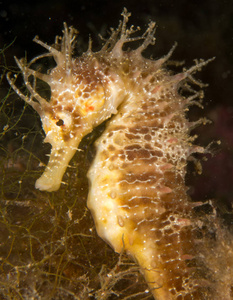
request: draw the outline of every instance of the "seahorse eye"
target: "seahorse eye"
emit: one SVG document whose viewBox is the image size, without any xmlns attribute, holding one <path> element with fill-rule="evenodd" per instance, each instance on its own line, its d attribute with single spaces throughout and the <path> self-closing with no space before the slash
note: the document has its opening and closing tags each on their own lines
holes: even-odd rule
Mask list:
<svg viewBox="0 0 233 300">
<path fill-rule="evenodd" d="M 56 115 L 56 119 L 57 119 L 55 124 L 60 127 L 63 126 L 65 126 L 65 128 L 70 128 L 70 127 L 72 123 L 72 116 L 67 112 L 60 112 Z"/>
<path fill-rule="evenodd" d="M 56 123 L 57 126 L 61 126 L 64 125 L 64 121 L 61 119 L 59 119 Z"/>
</svg>

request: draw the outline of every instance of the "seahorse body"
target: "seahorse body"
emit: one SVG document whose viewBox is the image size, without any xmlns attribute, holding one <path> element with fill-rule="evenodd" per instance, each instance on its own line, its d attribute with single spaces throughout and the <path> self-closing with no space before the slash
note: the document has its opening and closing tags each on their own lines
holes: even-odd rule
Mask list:
<svg viewBox="0 0 233 300">
<path fill-rule="evenodd" d="M 8 80 L 17 93 L 39 113 L 46 136 L 45 142 L 49 142 L 52 146 L 49 162 L 43 174 L 36 182 L 36 187 L 42 190 L 53 191 L 59 188 L 63 175 L 83 136 L 112 115 L 116 114 L 108 123 L 105 131 L 96 143 L 97 153 L 88 175 L 90 186 L 88 205 L 93 215 L 98 234 L 111 245 L 116 252 L 125 251 L 138 262 L 155 298 L 161 300 L 220 299 L 215 283 L 214 271 L 210 271 L 211 258 L 206 266 L 204 254 L 200 250 L 206 246 L 198 236 L 199 224 L 192 212 L 195 203 L 190 202 L 186 193 L 185 178 L 187 160 L 192 153 L 206 151 L 202 148 L 192 144 L 194 137 L 190 137 L 190 131 L 195 124 L 188 121 L 185 116 L 186 109 L 194 103 L 198 93 L 186 98 L 181 95 L 180 89 L 191 91 L 187 80 L 195 81 L 191 75 L 207 63 L 203 61 L 182 73 L 172 75 L 164 66 L 172 53 L 173 49 L 164 58 L 153 60 L 144 58 L 141 53 L 150 44 L 154 43 L 154 25 L 153 21 L 141 38 L 130 37 L 136 30 L 126 27 L 129 15 L 124 9 L 123 20 L 99 52 L 92 53 L 90 43 L 88 51 L 78 58 L 72 58 L 72 50 L 74 46 L 75 29 L 65 27 L 63 39 L 56 38 L 55 47 L 51 47 L 35 38 L 35 41 L 47 49 L 49 53 L 37 57 L 29 63 L 23 60 L 16 60 L 22 72 L 29 95 L 22 94 L 8 73 Z M 47 75 L 32 69 L 34 62 L 45 56 L 53 56 L 57 64 Z M 48 102 L 38 93 L 36 77 L 48 83 L 51 89 L 51 98 Z M 142 39 L 143 43 L 135 50 L 123 51 L 124 43 Z M 225 299 L 231 299 L 228 293 Z"/>
<path fill-rule="evenodd" d="M 181 83 L 190 73 L 189 71 L 173 76 L 161 68 L 160 63 L 148 61 L 141 56 L 135 56 L 133 51 L 122 55 L 122 64 L 126 70 L 125 75 L 128 81 L 124 80 L 128 94 L 127 100 L 122 103 L 117 114 L 108 123 L 105 131 L 96 143 L 97 153 L 88 175 L 90 182 L 90 190 L 87 204 L 94 218 L 98 234 L 113 247 L 116 252 L 120 252 L 124 250 L 138 262 L 156 299 L 166 300 L 173 299 L 213 299 L 213 294 L 207 290 L 211 287 L 203 287 L 202 280 L 197 281 L 197 264 L 193 271 L 187 266 L 190 260 L 196 259 L 193 228 L 191 213 L 193 207 L 186 193 L 185 178 L 187 159 L 193 152 L 204 152 L 203 148 L 193 146 L 189 133 L 192 126 L 185 117 L 185 111 L 191 99 L 185 99 L 177 93 Z"/>
</svg>

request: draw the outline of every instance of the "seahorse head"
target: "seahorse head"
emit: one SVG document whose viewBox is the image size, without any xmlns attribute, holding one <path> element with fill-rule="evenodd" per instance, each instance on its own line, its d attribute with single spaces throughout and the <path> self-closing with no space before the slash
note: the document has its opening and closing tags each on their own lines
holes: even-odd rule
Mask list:
<svg viewBox="0 0 233 300">
<path fill-rule="evenodd" d="M 82 138 L 98 125 L 115 113 L 122 101 L 131 95 L 129 81 L 137 86 L 137 77 L 142 66 L 147 64 L 141 64 L 142 60 L 141 52 L 150 44 L 154 44 L 154 29 L 155 25 L 152 21 L 147 30 L 141 37 L 135 38 L 129 36 L 137 30 L 132 27 L 127 29 L 126 25 L 130 14 L 124 9 L 123 14 L 123 19 L 116 30 L 112 29 L 112 33 L 99 52 L 92 52 L 90 41 L 88 50 L 79 57 L 72 57 L 77 31 L 72 27 L 68 28 L 64 23 L 63 37 L 56 37 L 54 46 L 50 46 L 35 37 L 34 41 L 46 49 L 47 53 L 37 56 L 28 63 L 23 59 L 19 60 L 15 58 L 16 62 L 21 70 L 24 81 L 28 91 L 27 95 L 23 94 L 15 85 L 15 79 L 8 74 L 8 81 L 17 94 L 34 108 L 40 116 L 45 134 L 45 141 L 52 145 L 49 161 L 42 176 L 36 182 L 36 188 L 41 190 L 54 191 L 59 188 L 64 174 L 69 163 L 76 151 Z M 33 69 L 40 59 L 49 56 L 54 58 L 56 66 L 45 74 Z M 143 38 L 144 42 L 135 50 L 128 52 L 122 50 L 124 44 Z M 39 91 L 39 79 L 47 83 L 50 88 L 50 100 L 46 100 Z M 128 70 L 134 70 L 132 74 Z M 161 59 L 161 63 L 165 60 Z"/>
<path fill-rule="evenodd" d="M 45 170 L 41 177 L 36 182 L 36 188 L 41 190 L 54 191 L 60 187 L 63 175 L 71 159 L 75 153 L 83 136 L 92 131 L 93 128 L 115 113 L 118 106 L 124 98 L 124 92 L 116 87 L 122 82 L 115 73 L 108 71 L 108 64 L 99 58 L 98 52 L 94 54 L 90 49 L 81 56 L 76 58 L 72 57 L 76 33 L 75 29 L 64 24 L 63 38 L 56 37 L 55 46 L 49 46 L 35 37 L 34 41 L 41 45 L 49 51 L 48 53 L 38 56 L 28 63 L 23 59 L 19 60 L 15 58 L 18 65 L 21 70 L 29 95 L 23 94 L 16 86 L 13 80 L 8 73 L 8 80 L 13 88 L 19 95 L 22 98 L 36 110 L 40 116 L 43 128 L 46 136 L 44 141 L 50 143 L 52 147 L 49 161 Z M 33 70 L 33 66 L 38 60 L 48 56 L 52 56 L 56 62 L 56 66 L 46 74 Z M 49 101 L 42 97 L 38 90 L 38 79 L 44 81 L 50 86 L 51 94 Z"/>
</svg>

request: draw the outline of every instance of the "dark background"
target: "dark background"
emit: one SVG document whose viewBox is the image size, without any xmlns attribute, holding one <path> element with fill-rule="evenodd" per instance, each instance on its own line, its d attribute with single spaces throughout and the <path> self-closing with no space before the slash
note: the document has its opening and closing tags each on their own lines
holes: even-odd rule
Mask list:
<svg viewBox="0 0 233 300">
<path fill-rule="evenodd" d="M 111 286 L 123 296 L 128 296 L 148 289 L 139 274 L 123 277 L 128 261 L 124 258 L 124 264 L 118 269 L 119 256 L 101 239 L 97 237 L 92 218 L 86 207 L 88 185 L 86 174 L 94 154 L 93 142 L 101 131 L 95 130 L 81 142 L 80 147 L 83 151 L 78 151 L 70 165 L 75 167 L 68 168 L 64 178 L 67 183 L 54 193 L 42 192 L 34 188 L 35 180 L 40 176 L 42 169 L 41 162 L 46 163 L 46 153 L 50 152 L 50 146 L 44 143 L 39 116 L 14 93 L 7 94 L 10 88 L 4 76 L 7 70 L 18 70 L 13 56 L 32 58 L 46 51 L 32 41 L 35 35 L 48 44 L 53 44 L 56 35 L 62 35 L 63 21 L 79 30 L 78 51 L 79 55 L 87 49 L 89 34 L 92 38 L 94 51 L 102 48 L 98 34 L 108 38 L 108 28 L 117 28 L 124 6 L 132 13 L 128 25 L 140 26 L 144 33 L 150 20 L 157 21 L 156 45 L 148 47 L 144 55 L 156 59 L 167 54 L 176 41 L 178 45 L 172 57 L 173 60 L 184 61 L 184 66 L 190 67 L 194 65 L 194 59 L 205 59 L 217 57 L 194 76 L 210 86 L 204 88 L 204 111 L 197 107 L 191 107 L 187 117 L 193 121 L 205 116 L 214 122 L 205 126 L 200 126 L 194 131 L 200 137 L 194 142 L 205 147 L 213 141 L 221 140 L 220 147 L 216 142 L 210 147 L 213 155 L 209 154 L 207 161 L 203 161 L 203 157 L 199 156 L 202 161 L 203 174 L 198 176 L 193 163 L 188 164 L 187 184 L 190 188 L 189 193 L 194 201 L 206 201 L 213 200 L 220 220 L 233 232 L 233 49 L 233 0 L 195 0 L 81 1 L 49 1 L 0 0 L 0 196 L 0 251 L 1 255 L 0 292 L 0 299 L 36 299 L 36 296 L 54 299 L 73 299 L 70 294 L 79 295 L 88 288 L 93 289 L 91 299 L 98 299 L 98 292 L 102 294 L 103 290 L 100 286 L 100 278 L 104 283 L 109 282 L 106 292 L 111 291 Z M 230 264 L 226 269 L 231 269 L 231 256 L 216 249 L 217 258 L 225 257 L 222 267 L 226 266 L 225 258 Z M 209 204 L 201 206 L 197 213 L 201 221 L 202 211 L 207 214 L 212 212 Z M 226 246 L 229 238 L 229 246 L 232 235 L 225 236 L 220 229 L 220 243 Z M 116 268 L 116 279 L 121 277 L 120 281 L 109 280 L 109 272 Z M 214 236 L 215 224 L 208 229 L 208 235 Z M 220 277 L 226 273 L 219 270 L 216 263 L 216 271 Z M 18 79 L 17 86 L 21 87 L 22 82 Z M 112 295 L 108 299 L 121 299 Z M 215 253 L 215 247 L 209 253 Z M 140 296 L 134 299 L 144 299 Z"/>
<path fill-rule="evenodd" d="M 214 157 L 203 164 L 203 176 L 195 176 L 190 183 L 196 187 L 189 191 L 194 198 L 202 200 L 213 198 L 219 203 L 223 203 L 226 214 L 230 211 L 233 200 L 233 67 L 233 0 L 227 0 L 179 0 L 175 1 L 170 0 L 106 1 L 57 1 L 53 0 L 47 1 L 14 1 L 10 0 L 6 2 L 0 2 L 0 44 L 1 48 L 5 47 L 15 40 L 13 44 L 4 52 L 7 66 L 16 66 L 12 56 L 23 57 L 26 52 L 29 59 L 43 52 L 40 46 L 32 42 L 34 36 L 39 35 L 40 39 L 52 45 L 56 35 L 61 35 L 64 21 L 78 29 L 79 33 L 79 39 L 80 51 L 86 50 L 89 35 L 93 38 L 94 49 L 100 49 L 101 44 L 97 37 L 100 32 L 105 38 L 110 27 L 117 27 L 124 6 L 133 14 L 128 23 L 141 26 L 144 31 L 150 19 L 157 22 L 156 43 L 154 48 L 150 47 L 150 53 L 155 59 L 167 53 L 174 43 L 178 41 L 178 46 L 174 52 L 173 59 L 178 60 L 185 60 L 185 65 L 191 66 L 195 58 L 207 59 L 213 57 L 217 58 L 207 66 L 198 74 L 198 78 L 209 85 L 205 90 L 205 111 L 194 108 L 193 113 L 196 118 L 206 116 L 213 120 L 213 124 L 198 129 L 199 137 L 198 142 L 202 145 L 206 145 L 213 140 L 221 140 L 221 144 Z M 3 89 L 8 89 L 7 83 L 3 82 Z"/>
</svg>

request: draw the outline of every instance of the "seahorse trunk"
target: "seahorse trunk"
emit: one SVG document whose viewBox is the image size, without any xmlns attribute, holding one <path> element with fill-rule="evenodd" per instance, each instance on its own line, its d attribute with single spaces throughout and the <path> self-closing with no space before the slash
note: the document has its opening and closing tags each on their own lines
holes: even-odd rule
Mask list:
<svg viewBox="0 0 233 300">
<path fill-rule="evenodd" d="M 158 84 L 151 92 L 143 83 L 142 74 L 135 85 L 135 95 L 130 97 L 120 108 L 119 113 L 107 124 L 105 132 L 96 143 L 97 153 L 88 175 L 91 184 L 88 200 L 88 206 L 93 214 L 98 234 L 111 245 L 116 252 L 120 252 L 124 250 L 138 262 L 155 298 L 160 300 L 179 299 L 214 299 L 207 297 L 206 290 L 200 279 L 196 288 L 197 259 L 195 251 L 195 239 L 191 214 L 193 204 L 189 202 L 186 192 L 185 179 L 187 157 L 195 150 L 189 139 L 190 125 L 185 117 L 184 106 L 184 100 L 177 92 L 179 80 L 167 76 L 164 84 Z M 191 262 L 192 268 L 187 265 Z"/>
</svg>

